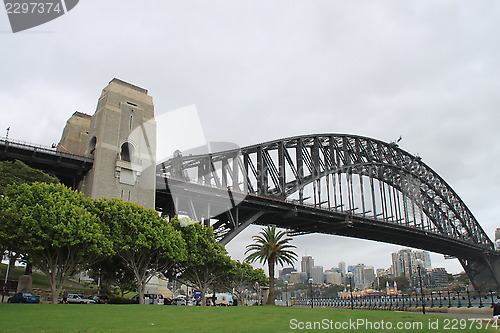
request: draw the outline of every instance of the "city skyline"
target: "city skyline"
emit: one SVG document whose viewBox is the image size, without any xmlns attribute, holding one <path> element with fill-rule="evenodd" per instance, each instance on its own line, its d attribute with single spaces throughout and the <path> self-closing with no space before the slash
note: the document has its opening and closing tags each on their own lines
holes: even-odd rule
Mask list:
<svg viewBox="0 0 500 333">
<path fill-rule="evenodd" d="M 391 254 L 392 260 L 392 265 L 388 268 L 379 268 L 361 263 L 346 266 L 346 262 L 340 261 L 336 266 L 326 267 L 315 265 L 313 256 L 304 256 L 300 259 L 301 265 L 300 270 L 292 267 L 286 267 L 279 271 L 278 279 L 292 284 L 303 283 L 310 283 L 316 285 L 342 285 L 347 288 L 354 288 L 358 291 L 369 290 L 378 290 L 391 287 L 396 290 L 398 286 L 404 288 L 417 288 L 421 285 L 432 288 L 442 288 L 450 285 L 450 276 L 446 269 L 442 267 L 433 267 L 431 261 L 429 251 L 415 250 L 404 248 Z"/>
<path fill-rule="evenodd" d="M 350 264 L 342 260 L 338 261 L 337 264 L 323 265 L 318 265 L 313 255 L 306 255 L 298 258 L 297 263 L 303 263 L 305 258 L 308 258 L 314 264 L 310 268 L 317 267 L 323 267 L 324 271 L 338 269 L 342 270 L 341 263 L 345 264 L 346 271 L 349 267 L 353 267 L 359 265 L 363 265 L 366 267 L 372 267 L 376 273 L 380 269 L 386 271 L 392 268 L 393 264 L 387 267 L 378 267 L 369 263 L 365 262 L 354 263 Z M 398 252 L 394 252 L 390 254 L 393 260 L 394 255 L 400 252 L 406 251 L 408 250 L 414 253 L 422 253 L 429 256 L 429 261 L 423 260 L 418 255 L 416 256 L 417 260 L 422 260 L 424 268 L 442 268 L 431 264 L 433 263 L 430 257 L 431 252 L 423 250 L 406 248 L 401 248 Z M 294 265 L 293 268 L 299 272 L 305 272 L 304 265 Z M 287 266 L 280 269 L 281 270 L 287 270 L 293 267 L 290 266 Z M 394 274 L 399 277 L 396 272 Z"/>
</svg>

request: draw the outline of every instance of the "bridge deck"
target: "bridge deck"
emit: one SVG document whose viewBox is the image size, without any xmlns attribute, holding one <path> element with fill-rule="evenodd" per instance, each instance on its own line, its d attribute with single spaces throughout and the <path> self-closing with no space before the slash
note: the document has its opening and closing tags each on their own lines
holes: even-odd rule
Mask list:
<svg viewBox="0 0 500 333">
<path fill-rule="evenodd" d="M 32 167 L 41 170 L 58 177 L 66 184 L 75 188 L 77 182 L 84 174 L 90 170 L 93 164 L 93 159 L 86 157 L 63 152 L 47 147 L 25 143 L 23 142 L 4 138 L 0 138 L 0 160 L 19 160 Z"/>
<path fill-rule="evenodd" d="M 222 212 L 212 218 L 220 221 L 214 224 L 214 229 L 230 221 L 229 215 L 236 216 L 241 220 L 260 211 L 265 212 L 253 223 L 260 225 L 272 225 L 291 230 L 294 234 L 319 233 L 337 235 L 391 243 L 423 249 L 434 252 L 465 258 L 474 257 L 480 252 L 489 250 L 479 245 L 455 239 L 439 234 L 413 228 L 381 220 L 344 212 L 303 205 L 268 197 L 249 195 L 168 178 L 166 187 L 164 178 L 157 178 L 157 210 L 163 210 L 168 206 L 169 197 L 173 192 L 176 199 L 176 212 L 192 215 L 193 211 L 198 217 L 206 216 L 207 204 L 212 205 L 212 211 L 216 206 Z M 494 255 L 499 255 L 496 251 Z"/>
</svg>

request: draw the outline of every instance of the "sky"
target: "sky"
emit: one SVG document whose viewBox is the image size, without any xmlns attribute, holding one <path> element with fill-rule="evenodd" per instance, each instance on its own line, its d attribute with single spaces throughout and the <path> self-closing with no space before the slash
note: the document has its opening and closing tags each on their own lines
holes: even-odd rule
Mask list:
<svg viewBox="0 0 500 333">
<path fill-rule="evenodd" d="M 286 0 L 248 1 L 146 0 L 142 1 L 84 0 L 65 15 L 38 27 L 12 34 L 6 11 L 0 8 L 0 96 L 1 104 L 0 131 L 10 127 L 10 138 L 49 146 L 59 140 L 67 119 L 76 111 L 93 114 L 102 89 L 115 77 L 147 89 L 153 98 L 157 115 L 181 108 L 196 109 L 205 140 L 232 142 L 240 147 L 290 136 L 318 133 L 345 133 L 362 135 L 390 142 L 402 136 L 400 148 L 418 155 L 457 192 L 492 239 L 500 213 L 500 130 L 500 95 L 498 91 L 500 70 L 500 2 L 493 0 L 466 1 L 388 0 L 384 1 Z M 380 268 L 389 268 L 392 254 L 403 247 L 336 236 L 306 235 L 293 238 L 299 256 L 310 255 L 327 270 L 342 260 L 349 265 L 362 263 Z M 233 259 L 243 259 L 245 248 L 260 227 L 250 227 L 226 246 Z M 446 268 L 454 274 L 462 270 L 457 260 L 444 260 L 442 255 L 432 254 L 433 266 Z"/>
</svg>

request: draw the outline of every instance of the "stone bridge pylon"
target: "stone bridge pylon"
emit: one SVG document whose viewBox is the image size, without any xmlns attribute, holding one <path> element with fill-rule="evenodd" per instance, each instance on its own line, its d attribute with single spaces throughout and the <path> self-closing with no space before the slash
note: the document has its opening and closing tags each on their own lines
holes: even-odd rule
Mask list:
<svg viewBox="0 0 500 333">
<path fill-rule="evenodd" d="M 96 110 L 93 116 L 77 112 L 68 120 L 57 148 L 61 151 L 93 158 L 93 166 L 77 187 L 88 197 L 97 198 L 117 198 L 138 203 L 148 208 L 154 208 L 155 196 L 156 138 L 156 122 L 154 116 L 154 108 L 152 99 L 147 90 L 115 78 L 104 88 L 99 98 Z"/>
</svg>

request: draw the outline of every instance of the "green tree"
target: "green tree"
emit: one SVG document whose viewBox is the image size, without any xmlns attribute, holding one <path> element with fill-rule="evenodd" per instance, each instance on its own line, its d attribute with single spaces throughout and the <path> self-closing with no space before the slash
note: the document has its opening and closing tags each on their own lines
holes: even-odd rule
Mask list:
<svg viewBox="0 0 500 333">
<path fill-rule="evenodd" d="M 216 285 L 218 287 L 221 280 L 225 279 L 230 272 L 232 267 L 232 261 L 223 245 L 217 242 L 212 228 L 204 225 L 196 221 L 186 218 L 177 219 L 173 217 L 172 221 L 181 232 L 185 241 L 189 252 L 189 256 L 175 267 L 171 267 L 171 271 L 165 272 L 165 277 L 172 277 L 185 284 L 198 289 L 202 294 L 202 305 L 205 305 L 205 294 L 210 287 L 214 293 Z"/>
<path fill-rule="evenodd" d="M 243 302 L 243 295 L 245 289 L 251 289 L 255 283 L 259 283 L 260 285 L 264 285 L 268 282 L 268 278 L 263 269 L 259 268 L 256 269 L 247 263 L 232 260 L 232 267 L 224 282 L 226 289 L 234 291 L 234 295 L 239 301 Z"/>
<path fill-rule="evenodd" d="M 45 274 L 49 280 L 52 293 L 52 302 L 56 303 L 64 282 L 69 277 L 84 269 L 100 255 L 111 252 L 111 242 L 105 237 L 103 228 L 98 217 L 87 210 L 85 207 L 92 204 L 83 194 L 74 191 L 60 184 L 33 183 L 10 186 L 0 198 L 0 209 L 9 217 L 1 219 L 0 228 L 0 238 L 9 250 L 28 255 L 33 264 Z"/>
<path fill-rule="evenodd" d="M 458 284 L 469 285 L 471 284 L 468 275 L 465 273 L 461 273 L 457 275 L 456 280 Z"/>
<path fill-rule="evenodd" d="M 0 162 L 0 194 L 2 194 L 6 189 L 8 185 L 19 185 L 25 183 L 41 182 L 48 183 L 59 183 L 58 179 L 43 172 L 39 170 L 31 168 L 22 162 L 17 160 L 13 162 L 9 161 L 4 161 Z"/>
<path fill-rule="evenodd" d="M 130 291 L 136 291 L 137 285 L 134 274 L 132 272 L 125 264 L 123 260 L 118 255 L 113 255 L 102 260 L 93 265 L 88 275 L 93 279 L 96 284 L 99 283 L 101 293 L 106 294 L 111 294 L 113 287 L 118 288 L 123 299 L 124 294 Z"/>
<path fill-rule="evenodd" d="M 0 195 L 3 194 L 9 185 L 17 185 L 25 183 L 41 182 L 48 183 L 59 183 L 58 179 L 47 174 L 39 170 L 30 167 L 20 161 L 16 160 L 17 161 L 0 161 Z M 20 254 L 12 253 L 9 254 L 10 265 L 13 267 Z M 26 270 L 25 274 L 31 274 L 31 265 L 28 258 L 24 258 L 27 262 Z M 6 248 L 0 244 L 0 249 L 4 252 Z M 13 273 L 14 269 L 11 269 L 9 276 Z"/>
<path fill-rule="evenodd" d="M 172 224 L 160 217 L 155 210 L 145 208 L 136 203 L 124 202 L 118 199 L 100 199 L 95 202 L 95 213 L 108 228 L 110 238 L 114 245 L 114 250 L 134 275 L 139 295 L 139 303 L 143 304 L 145 286 L 155 274 L 163 272 L 177 262 L 185 260 L 187 255 L 185 243 L 180 232 L 175 229 Z"/>
<path fill-rule="evenodd" d="M 292 265 L 297 258 L 297 255 L 291 249 L 296 247 L 290 244 L 289 243 L 292 238 L 286 236 L 286 231 L 277 231 L 275 225 L 264 228 L 257 236 L 252 237 L 255 243 L 248 245 L 245 254 L 250 253 L 245 260 L 250 263 L 258 261 L 261 263 L 267 263 L 269 272 L 269 296 L 266 304 L 275 304 L 274 283 L 275 265 L 278 264 L 282 266 L 286 264 Z"/>
</svg>

